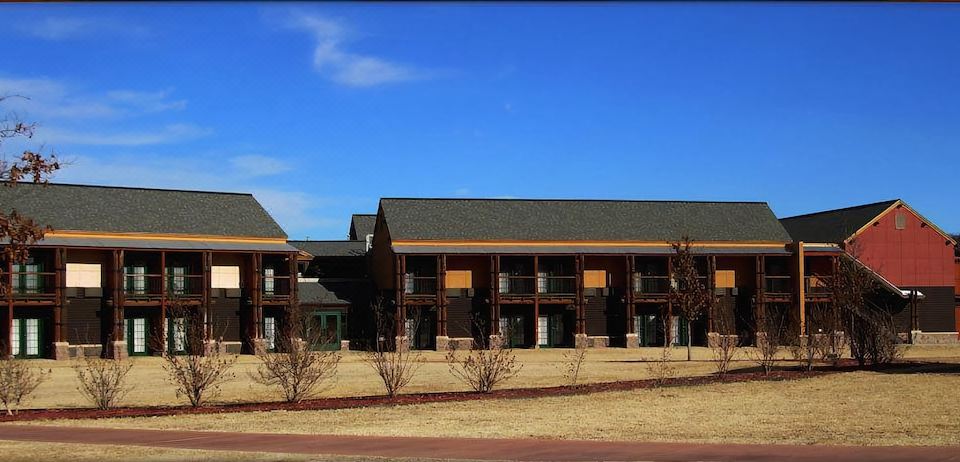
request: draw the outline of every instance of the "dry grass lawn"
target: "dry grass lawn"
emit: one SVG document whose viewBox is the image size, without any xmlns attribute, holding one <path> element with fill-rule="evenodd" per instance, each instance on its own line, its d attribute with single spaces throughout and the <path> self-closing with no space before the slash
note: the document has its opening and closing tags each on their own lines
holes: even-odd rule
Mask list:
<svg viewBox="0 0 960 462">
<path fill-rule="evenodd" d="M 136 446 L 100 445 L 20 442 L 4 441 L 2 445 L 4 451 L 0 457 L 3 461 L 14 461 L 35 462 L 39 460 L 50 462 L 91 462 L 131 460 L 145 460 L 163 462 L 188 461 L 234 461 L 238 460 L 262 462 L 384 462 L 388 459 L 363 457 L 299 455 L 246 452 L 195 450 L 140 447 Z M 389 459 L 392 461 L 414 462 L 427 460 L 421 459 Z"/>
<path fill-rule="evenodd" d="M 589 351 L 582 381 L 593 382 L 646 379 L 651 377 L 649 366 L 642 361 L 659 357 L 659 348 L 634 349 L 610 348 Z M 186 404 L 177 398 L 162 366 L 162 359 L 155 357 L 130 358 L 134 365 L 128 380 L 134 387 L 121 404 L 131 406 L 150 406 Z M 38 367 L 52 370 L 52 376 L 39 387 L 26 404 L 27 408 L 89 407 L 76 389 L 76 381 L 71 361 L 31 360 Z M 551 386 L 565 383 L 560 369 L 564 349 L 516 350 L 518 360 L 524 365 L 519 375 L 503 386 L 512 388 Z M 347 352 L 341 362 L 335 385 L 325 392 L 324 396 L 355 396 L 384 394 L 377 375 L 362 361 L 359 352 Z M 244 354 L 233 368 L 235 378 L 223 386 L 223 393 L 214 403 L 258 402 L 280 400 L 276 391 L 254 383 L 247 375 L 257 368 L 258 359 Z M 467 387 L 450 374 L 442 352 L 423 351 L 424 364 L 404 393 L 456 391 L 466 391 Z M 686 348 L 673 348 L 674 368 L 679 376 L 705 375 L 715 372 L 710 350 L 705 348 L 693 348 L 694 361 L 686 363 Z M 909 348 L 906 352 L 906 358 L 939 358 L 944 361 L 960 362 L 960 347 L 925 346 Z M 753 363 L 747 360 L 751 352 L 745 349 L 734 367 L 754 367 Z"/>
<path fill-rule="evenodd" d="M 960 445 L 960 374 L 902 374 L 870 372 L 853 372 L 785 382 L 730 383 L 549 398 L 474 401 L 325 411 L 271 412 L 116 419 L 36 422 L 44 425 L 222 431 L 363 435 L 583 439 L 606 440 L 877 445 Z"/>
</svg>

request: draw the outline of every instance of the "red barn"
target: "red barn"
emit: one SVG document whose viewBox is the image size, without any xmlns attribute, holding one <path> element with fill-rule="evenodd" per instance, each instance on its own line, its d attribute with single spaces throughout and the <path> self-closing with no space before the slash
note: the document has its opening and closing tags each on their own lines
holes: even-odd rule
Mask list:
<svg viewBox="0 0 960 462">
<path fill-rule="evenodd" d="M 958 327 L 956 298 L 960 281 L 960 273 L 955 258 L 956 240 L 900 199 L 786 218 L 780 221 L 796 241 L 840 244 L 847 251 L 906 294 L 916 293 L 921 299 L 914 316 L 908 308 L 897 315 L 898 323 L 903 331 L 922 331 L 924 341 L 956 340 Z"/>
</svg>

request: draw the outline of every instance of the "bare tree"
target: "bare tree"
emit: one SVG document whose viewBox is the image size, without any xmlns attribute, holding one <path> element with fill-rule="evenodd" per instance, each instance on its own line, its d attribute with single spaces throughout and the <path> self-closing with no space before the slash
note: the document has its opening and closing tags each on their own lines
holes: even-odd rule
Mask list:
<svg viewBox="0 0 960 462">
<path fill-rule="evenodd" d="M 371 309 L 374 315 L 375 329 L 377 337 L 373 343 L 372 348 L 362 353 L 362 360 L 375 371 L 381 380 L 388 396 L 395 397 L 402 389 L 408 385 L 423 363 L 420 352 L 410 349 L 406 337 L 397 337 L 396 320 L 386 312 L 384 299 L 378 297 L 371 303 Z"/>
<path fill-rule="evenodd" d="M 179 321 L 175 324 L 177 331 L 170 332 L 170 337 L 165 336 L 162 328 L 155 333 L 154 342 L 160 351 L 164 351 L 167 344 L 171 343 L 184 354 L 170 352 L 163 355 L 164 361 L 163 366 L 168 375 L 168 380 L 174 385 L 177 397 L 186 398 L 192 407 L 198 407 L 219 395 L 221 386 L 236 376 L 230 370 L 237 360 L 236 356 L 225 354 L 221 338 L 207 340 L 202 314 L 177 300 L 173 300 L 167 310 L 169 317 Z"/>
<path fill-rule="evenodd" d="M 577 385 L 582 374 L 587 355 L 588 349 L 585 342 L 577 343 L 573 349 L 562 354 L 563 361 L 559 365 L 562 374 L 567 384 L 573 386 Z"/>
<path fill-rule="evenodd" d="M 500 337 L 493 340 L 483 340 L 474 343 L 474 347 L 465 353 L 458 352 L 456 348 L 451 348 L 446 355 L 446 360 L 451 374 L 468 385 L 475 391 L 483 393 L 489 393 L 498 385 L 516 376 L 522 368 L 522 364 L 517 361 L 514 353 L 505 340 Z M 478 322 L 478 330 L 482 327 Z"/>
<path fill-rule="evenodd" d="M 78 349 L 78 356 L 73 366 L 78 382 L 78 389 L 83 397 L 87 399 L 96 408 L 104 410 L 114 407 L 132 388 L 126 381 L 126 377 L 133 366 L 131 362 L 127 361 L 115 360 L 83 355 L 82 349 Z"/>
<path fill-rule="evenodd" d="M 18 412 L 21 405 L 50 374 L 50 370 L 45 371 L 31 367 L 27 361 L 9 356 L 0 358 L 0 400 L 8 416 Z"/>
<path fill-rule="evenodd" d="M 337 350 L 314 349 L 333 340 L 313 319 L 304 315 L 299 305 L 294 305 L 288 313 L 287 320 L 276 343 L 278 352 L 272 353 L 265 350 L 258 351 L 256 355 L 261 362 L 255 373 L 250 373 L 251 379 L 263 385 L 279 388 L 286 402 L 298 402 L 318 396 L 334 379 L 341 356 Z"/>
<path fill-rule="evenodd" d="M 757 332 L 756 345 L 753 356 L 756 363 L 761 366 L 765 374 L 769 374 L 776 363 L 777 357 L 781 347 L 784 343 L 787 329 L 789 325 L 789 318 L 788 314 L 783 312 L 765 309 L 757 321 L 755 332 Z"/>
<path fill-rule="evenodd" d="M 709 346 L 710 346 L 718 376 L 724 377 L 728 372 L 732 362 L 736 357 L 739 351 L 739 338 L 736 334 L 735 320 L 733 314 L 730 310 L 723 309 L 719 304 L 714 307 L 713 324 L 713 329 L 717 334 Z"/>
<path fill-rule="evenodd" d="M 669 243 L 674 251 L 669 298 L 672 304 L 684 318 L 686 324 L 687 338 L 687 361 L 691 360 L 692 324 L 711 310 L 716 303 L 716 297 L 703 282 L 697 268 L 695 257 L 693 253 L 693 242 L 688 236 L 684 236 L 681 241 Z"/>
<path fill-rule="evenodd" d="M 660 355 L 652 361 L 647 362 L 648 369 L 652 376 L 656 386 L 662 386 L 677 373 L 671 362 L 672 351 L 668 346 L 661 349 Z"/>
</svg>

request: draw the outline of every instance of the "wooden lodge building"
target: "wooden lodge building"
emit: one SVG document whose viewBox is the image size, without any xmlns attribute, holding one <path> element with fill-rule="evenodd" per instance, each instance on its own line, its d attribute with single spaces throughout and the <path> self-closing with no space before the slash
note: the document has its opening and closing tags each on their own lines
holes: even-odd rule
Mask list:
<svg viewBox="0 0 960 462">
<path fill-rule="evenodd" d="M 242 194 L 53 184 L 45 187 L 23 184 L 0 190 L 0 203 L 54 229 L 30 251 L 30 261 L 20 266 L 4 261 L 10 279 L 3 338 L 11 338 L 10 349 L 17 356 L 67 358 L 78 351 L 115 357 L 176 351 L 179 322 L 168 314 L 173 304 L 202 312 L 208 336 L 222 338 L 230 351 L 249 353 L 258 348 L 273 349 L 287 311 L 296 306 L 328 334 L 320 348 L 365 348 L 380 335 L 372 324 L 375 299 L 390 318 L 394 333 L 414 349 L 461 348 L 498 334 L 514 347 L 633 347 L 708 342 L 711 334 L 737 334 L 744 343 L 753 342 L 759 319 L 774 314 L 790 319 L 795 333 L 806 332 L 810 310 L 832 299 L 826 285 L 841 258 L 856 258 L 871 270 L 894 308 L 905 342 L 957 342 L 960 328 L 960 260 L 955 260 L 956 241 L 900 200 L 779 219 L 764 202 L 465 199 L 381 199 L 376 215 L 353 215 L 346 241 L 291 241 L 251 194 Z M 674 254 L 669 244 L 687 235 L 693 240 L 699 275 L 720 300 L 717 311 L 697 321 L 689 333 L 669 299 Z M 157 336 L 168 339 L 161 348 L 148 341 Z"/>
<path fill-rule="evenodd" d="M 68 358 L 82 348 L 85 353 L 113 356 L 157 354 L 161 348 L 176 352 L 183 344 L 183 321 L 170 316 L 171 310 L 195 310 L 204 320 L 207 336 L 221 338 L 228 351 L 249 352 L 264 345 L 264 339 L 273 336 L 286 311 L 297 298 L 296 249 L 287 243 L 287 236 L 251 194 L 242 194 L 58 184 L 40 185 L 22 183 L 14 187 L 0 187 L 0 204 L 53 228 L 30 250 L 29 261 L 23 264 L 4 262 L 9 290 L 6 296 L 2 334 L 8 349 L 15 356 Z M 168 339 L 159 346 L 156 338 Z"/>
</svg>

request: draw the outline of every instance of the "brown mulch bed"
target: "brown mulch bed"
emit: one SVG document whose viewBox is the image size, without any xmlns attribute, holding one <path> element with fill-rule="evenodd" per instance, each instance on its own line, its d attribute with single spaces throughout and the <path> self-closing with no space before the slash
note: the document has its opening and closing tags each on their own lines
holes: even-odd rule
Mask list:
<svg viewBox="0 0 960 462">
<path fill-rule="evenodd" d="M 23 410 L 14 416 L 0 415 L 0 422 L 61 419 L 89 419 L 127 417 L 145 417 L 187 414 L 206 414 L 285 410 L 294 411 L 343 409 L 376 406 L 388 406 L 490 399 L 521 399 L 588 394 L 615 391 L 625 391 L 657 387 L 654 379 L 592 383 L 573 386 L 558 386 L 535 388 L 520 388 L 496 390 L 490 393 L 456 392 L 402 394 L 392 398 L 384 395 L 311 399 L 298 403 L 274 402 L 226 404 L 214 404 L 196 408 L 187 406 L 125 407 L 103 410 L 87 408 L 34 409 Z M 771 371 L 768 375 L 758 370 L 747 370 L 733 371 L 722 377 L 714 375 L 672 378 L 666 380 L 661 386 L 668 387 L 758 381 L 781 381 L 815 377 L 835 373 L 859 370 L 854 364 L 843 364 L 838 367 L 822 368 L 811 371 L 803 371 L 786 369 Z M 889 370 L 915 369 L 924 365 L 917 363 L 902 363 L 885 366 Z"/>
</svg>

